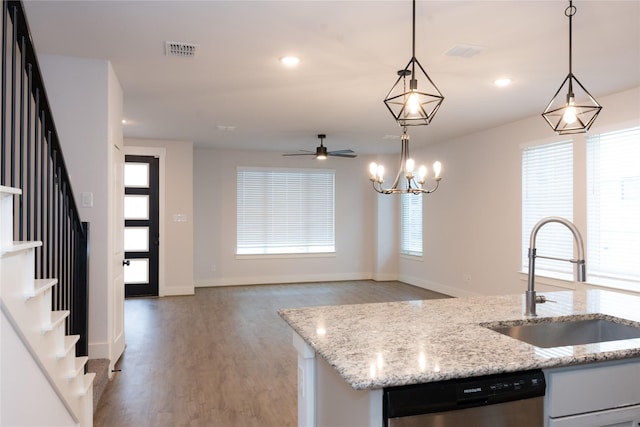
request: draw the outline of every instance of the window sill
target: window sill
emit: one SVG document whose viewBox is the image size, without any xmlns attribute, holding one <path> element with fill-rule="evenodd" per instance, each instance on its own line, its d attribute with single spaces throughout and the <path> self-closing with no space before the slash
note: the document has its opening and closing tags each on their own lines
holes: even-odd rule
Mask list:
<svg viewBox="0 0 640 427">
<path fill-rule="evenodd" d="M 422 262 L 423 260 L 423 256 L 421 255 L 416 255 L 404 253 L 400 253 L 400 257 L 401 259 L 405 259 L 413 261 L 418 261 Z"/>
<path fill-rule="evenodd" d="M 326 253 L 300 253 L 278 254 L 236 254 L 235 258 L 239 260 L 250 259 L 285 259 L 308 258 L 336 258 L 336 252 L 328 252 Z"/>
<path fill-rule="evenodd" d="M 564 273 L 558 273 L 545 271 L 543 272 L 539 272 L 535 276 L 535 283 L 538 283 L 560 288 L 570 290 L 576 290 L 576 285 L 573 279 L 572 275 Z M 520 280 L 528 283 L 528 273 L 525 271 L 520 271 Z"/>
<path fill-rule="evenodd" d="M 595 288 L 604 288 L 613 291 L 622 291 L 640 294 L 640 283 L 633 281 L 623 280 L 593 276 L 591 277 L 587 274 L 588 281 L 584 282 L 584 286 Z M 535 283 L 539 283 L 559 288 L 570 290 L 577 290 L 580 282 L 576 282 L 571 275 L 558 273 L 544 272 L 541 274 L 536 274 Z M 528 272 L 520 271 L 520 280 L 528 282 Z"/>
</svg>

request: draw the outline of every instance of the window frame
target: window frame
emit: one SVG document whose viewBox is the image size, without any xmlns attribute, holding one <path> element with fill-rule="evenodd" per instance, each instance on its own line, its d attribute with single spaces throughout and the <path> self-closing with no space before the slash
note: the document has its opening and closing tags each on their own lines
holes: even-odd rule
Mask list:
<svg viewBox="0 0 640 427">
<path fill-rule="evenodd" d="M 587 139 L 594 136 L 619 132 L 640 127 L 640 121 L 633 120 L 612 125 L 598 127 L 593 129 L 587 134 L 579 134 L 571 135 L 574 146 L 573 154 L 574 158 L 573 172 L 574 176 L 574 223 L 578 228 L 583 236 L 585 247 L 587 274 L 586 282 L 580 285 L 583 288 L 609 289 L 617 291 L 640 293 L 640 280 L 625 280 L 624 278 L 604 277 L 595 274 L 590 271 L 590 263 L 589 258 L 590 244 L 587 213 L 588 198 L 587 191 L 588 182 L 587 169 Z M 571 274 L 555 274 L 538 268 L 538 260 L 536 266 L 536 282 L 541 284 L 563 289 L 574 290 L 578 289 L 578 285 L 575 268 L 572 269 Z M 563 141 L 562 137 L 558 136 L 553 138 L 522 143 L 520 145 L 521 149 Z M 526 283 L 528 266 L 521 266 L 520 279 Z M 531 230 L 521 230 L 522 235 L 527 235 L 526 242 L 528 247 L 528 241 Z"/>
<path fill-rule="evenodd" d="M 423 239 L 423 217 L 424 213 L 423 204 L 423 198 L 421 194 L 403 193 L 400 196 L 400 254 L 404 256 L 418 257 L 422 257 L 424 252 Z M 407 230 L 408 226 L 412 231 Z M 411 210 L 407 211 L 408 206 Z"/>
<path fill-rule="evenodd" d="M 275 258 L 324 257 L 335 256 L 336 249 L 335 230 L 335 169 L 257 167 L 237 166 L 236 171 L 236 258 Z M 315 240 L 306 240 L 313 235 Z"/>
</svg>

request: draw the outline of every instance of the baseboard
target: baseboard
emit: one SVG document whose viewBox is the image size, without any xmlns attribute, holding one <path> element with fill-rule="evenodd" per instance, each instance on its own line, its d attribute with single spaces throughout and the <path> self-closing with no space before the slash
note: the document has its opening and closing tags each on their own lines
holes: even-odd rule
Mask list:
<svg viewBox="0 0 640 427">
<path fill-rule="evenodd" d="M 195 291 L 193 286 L 184 286 L 180 287 L 165 287 L 162 292 L 160 296 L 177 296 L 194 295 Z"/>
<path fill-rule="evenodd" d="M 102 342 L 100 343 L 88 343 L 88 355 L 89 359 L 110 359 L 110 347 L 109 343 Z"/>
<path fill-rule="evenodd" d="M 410 276 L 401 276 L 398 280 L 408 284 L 454 297 L 467 297 L 480 296 L 483 294 L 468 291 L 423 279 Z"/>
<path fill-rule="evenodd" d="M 210 287 L 233 286 L 252 285 L 281 283 L 298 283 L 321 282 L 360 280 L 368 280 L 372 278 L 371 275 L 360 273 L 349 273 L 347 274 L 324 274 L 280 276 L 266 276 L 223 278 L 200 279 L 194 281 L 194 287 Z"/>
</svg>

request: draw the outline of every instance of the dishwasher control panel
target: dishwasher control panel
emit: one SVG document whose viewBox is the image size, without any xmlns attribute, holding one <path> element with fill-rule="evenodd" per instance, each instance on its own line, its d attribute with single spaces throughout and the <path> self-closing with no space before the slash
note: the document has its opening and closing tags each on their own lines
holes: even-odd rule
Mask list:
<svg viewBox="0 0 640 427">
<path fill-rule="evenodd" d="M 538 370 L 491 375 L 471 378 L 450 380 L 431 383 L 385 388 L 383 394 L 383 410 L 385 419 L 448 411 L 501 403 L 536 397 L 544 396 L 546 387 L 545 377 L 542 371 Z"/>
</svg>

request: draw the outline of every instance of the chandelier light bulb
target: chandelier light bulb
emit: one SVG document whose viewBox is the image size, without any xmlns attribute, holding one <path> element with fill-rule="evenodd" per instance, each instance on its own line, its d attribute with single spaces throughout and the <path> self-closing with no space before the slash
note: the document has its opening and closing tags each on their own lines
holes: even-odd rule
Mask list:
<svg viewBox="0 0 640 427">
<path fill-rule="evenodd" d="M 415 163 L 413 159 L 410 158 L 406 160 L 405 173 L 405 174 L 407 178 L 411 178 L 413 176 L 414 166 L 415 168 Z"/>
<path fill-rule="evenodd" d="M 434 171 L 435 176 L 433 177 L 437 180 L 441 179 L 441 174 L 442 166 L 440 161 L 436 161 L 433 165 Z"/>
<path fill-rule="evenodd" d="M 418 183 L 422 185 L 426 180 L 427 175 L 428 171 L 427 167 L 423 165 L 421 165 L 418 172 Z"/>
<path fill-rule="evenodd" d="M 383 179 L 384 173 L 384 166 L 382 165 L 378 165 L 377 170 L 377 180 L 380 184 L 381 183 L 385 180 Z"/>
<path fill-rule="evenodd" d="M 378 165 L 374 162 L 371 162 L 369 166 L 370 179 L 372 179 L 372 180 L 376 178 L 377 174 Z"/>
</svg>

